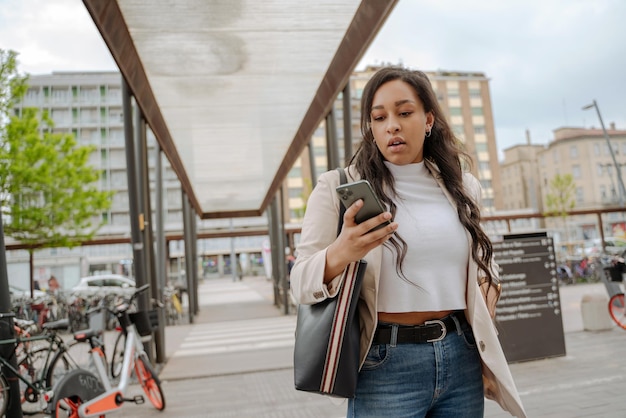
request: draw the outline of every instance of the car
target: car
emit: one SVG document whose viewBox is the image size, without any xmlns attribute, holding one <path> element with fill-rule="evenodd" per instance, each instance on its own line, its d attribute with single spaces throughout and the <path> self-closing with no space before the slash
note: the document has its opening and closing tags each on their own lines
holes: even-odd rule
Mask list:
<svg viewBox="0 0 626 418">
<path fill-rule="evenodd" d="M 604 252 L 614 255 L 618 255 L 623 253 L 626 249 L 626 239 L 618 237 L 605 237 L 605 251 L 603 251 L 602 246 L 602 240 L 598 238 L 585 241 L 583 249 L 584 256 L 593 257 L 598 256 Z"/>
<path fill-rule="evenodd" d="M 23 289 L 19 287 L 9 284 L 9 289 L 10 297 L 15 299 L 22 298 L 30 298 L 31 294 L 30 289 Z M 36 289 L 35 288 L 33 295 L 35 299 L 42 298 L 46 296 L 46 292 Z"/>
<path fill-rule="evenodd" d="M 73 287 L 71 291 L 97 290 L 98 289 L 114 290 L 119 289 L 131 289 L 135 288 L 135 282 L 133 279 L 117 274 L 103 274 L 105 275 L 100 275 L 84 277 L 79 280 L 78 284 Z"/>
</svg>

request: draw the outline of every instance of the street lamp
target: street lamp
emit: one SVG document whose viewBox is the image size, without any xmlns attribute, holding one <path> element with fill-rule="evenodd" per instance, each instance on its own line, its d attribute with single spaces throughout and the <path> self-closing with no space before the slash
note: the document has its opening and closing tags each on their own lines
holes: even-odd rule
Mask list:
<svg viewBox="0 0 626 418">
<path fill-rule="evenodd" d="M 624 196 L 626 196 L 626 189 L 622 178 L 620 166 L 617 162 L 609 137 L 602 119 L 600 111 L 595 100 L 594 99 L 592 103 L 583 107 L 582 110 L 586 110 L 590 109 L 594 107 L 597 113 L 603 132 L 608 147 L 616 170 L 620 191 L 619 195 L 620 197 L 620 206 L 624 206 Z"/>
</svg>

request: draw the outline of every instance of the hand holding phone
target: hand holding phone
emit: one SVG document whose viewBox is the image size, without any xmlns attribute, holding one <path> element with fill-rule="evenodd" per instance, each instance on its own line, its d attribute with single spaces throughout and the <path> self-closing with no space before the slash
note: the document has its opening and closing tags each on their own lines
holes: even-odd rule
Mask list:
<svg viewBox="0 0 626 418">
<path fill-rule="evenodd" d="M 355 219 L 356 223 L 359 224 L 373 217 L 385 212 L 385 208 L 375 194 L 373 189 L 367 180 L 361 180 L 351 183 L 343 184 L 337 187 L 336 190 L 342 203 L 347 210 L 356 200 L 363 199 L 363 205 L 356 214 Z M 379 229 L 392 222 L 388 220 L 367 232 L 370 232 Z"/>
</svg>

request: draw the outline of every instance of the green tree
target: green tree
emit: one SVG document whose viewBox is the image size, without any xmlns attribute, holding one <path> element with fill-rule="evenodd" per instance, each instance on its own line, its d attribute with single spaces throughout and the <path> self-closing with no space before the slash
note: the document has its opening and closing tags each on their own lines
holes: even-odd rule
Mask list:
<svg viewBox="0 0 626 418">
<path fill-rule="evenodd" d="M 0 206 L 6 234 L 26 245 L 30 254 L 30 283 L 33 290 L 33 254 L 36 248 L 57 247 L 72 247 L 91 239 L 103 223 L 101 213 L 110 207 L 112 193 L 98 190 L 99 172 L 87 163 L 94 147 L 78 146 L 72 134 L 52 133 L 53 122 L 45 111 L 41 115 L 35 108 L 22 108 L 18 115 L 10 114 L 26 91 L 26 76 L 21 76 L 17 73 L 16 54 L 12 52 L 7 53 L 0 50 L 0 89 L 3 102 L 0 108 L 2 122 L 0 132 Z"/>
<path fill-rule="evenodd" d="M 543 214 L 546 216 L 559 216 L 563 221 L 566 234 L 566 240 L 569 241 L 569 233 L 567 221 L 568 213 L 574 209 L 576 203 L 575 198 L 575 189 L 576 187 L 572 175 L 570 174 L 561 175 L 557 174 L 550 182 L 548 192 L 546 196 L 546 203 L 547 211 Z"/>
</svg>

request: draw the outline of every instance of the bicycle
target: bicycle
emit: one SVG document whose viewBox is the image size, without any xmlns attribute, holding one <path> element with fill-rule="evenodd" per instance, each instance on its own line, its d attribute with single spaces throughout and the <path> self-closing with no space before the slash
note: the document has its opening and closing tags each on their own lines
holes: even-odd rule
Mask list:
<svg viewBox="0 0 626 418">
<path fill-rule="evenodd" d="M 10 360 L 0 357 L 0 416 L 4 415 L 8 406 L 10 398 L 10 389 L 4 373 L 10 372 L 19 379 L 21 408 L 24 414 L 30 415 L 42 412 L 47 404 L 46 395 L 57 381 L 72 368 L 77 368 L 76 364 L 67 353 L 67 344 L 57 335 L 56 331 L 67 327 L 67 321 L 48 322 L 44 326 L 44 334 L 32 336 L 24 331 L 14 338 L 0 341 L 0 345 L 16 344 L 12 354 L 16 359 L 17 369 L 12 366 Z M 15 313 L 0 313 L 0 318 L 14 317 Z M 32 342 L 44 342 L 40 345 L 31 345 Z"/>
<path fill-rule="evenodd" d="M 614 322 L 618 325 L 623 329 L 626 329 L 626 312 L 624 298 L 624 293 L 617 293 L 610 298 L 608 306 L 610 315 Z"/>
<path fill-rule="evenodd" d="M 615 323 L 623 329 L 626 329 L 626 312 L 624 294 L 620 285 L 623 280 L 623 273 L 626 268 L 623 258 L 616 258 L 612 263 L 612 264 L 604 268 L 605 275 L 603 280 L 610 297 L 608 305 L 608 308 L 610 316 Z"/>
<path fill-rule="evenodd" d="M 146 317 L 147 312 L 143 311 L 128 313 L 133 301 L 140 293 L 150 288 L 147 284 L 137 289 L 126 303 L 118 307 L 113 311 L 126 337 L 126 343 L 119 383 L 113 387 L 106 371 L 106 362 L 96 353 L 92 353 L 93 360 L 98 365 L 97 370 L 98 376 L 86 370 L 77 369 L 70 372 L 59 381 L 52 394 L 47 411 L 54 418 L 85 418 L 93 416 L 104 417 L 104 414 L 118 410 L 127 402 L 141 404 L 146 402 L 141 394 L 131 398 L 126 397 L 133 370 L 145 394 L 157 410 L 162 411 L 165 407 L 165 399 L 159 379 L 154 371 L 142 344 L 140 336 L 149 335 L 152 330 Z"/>
</svg>

